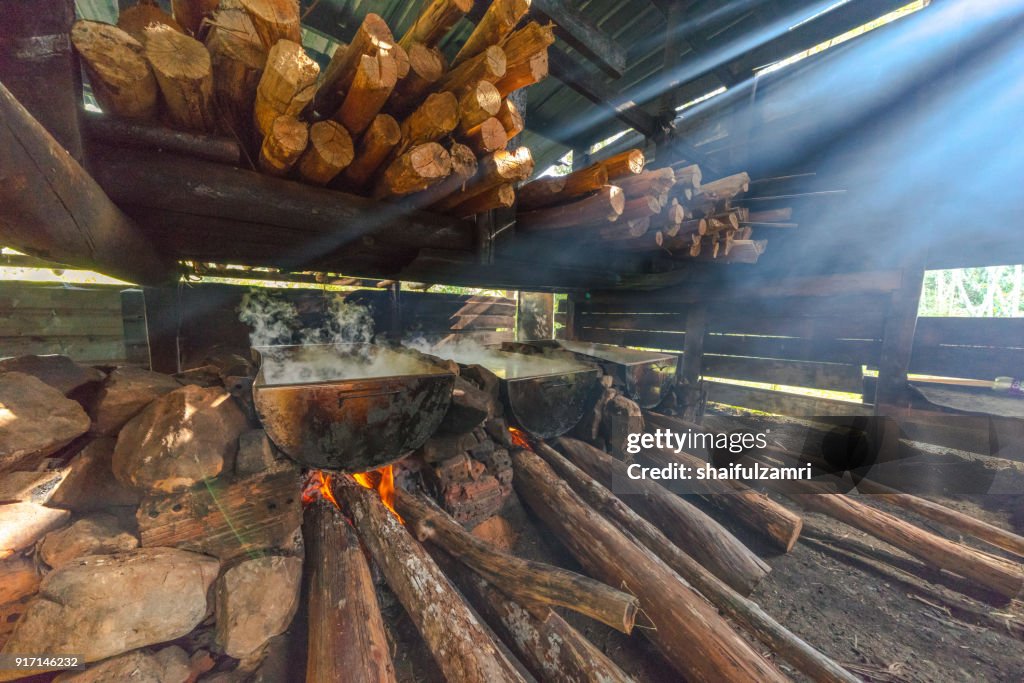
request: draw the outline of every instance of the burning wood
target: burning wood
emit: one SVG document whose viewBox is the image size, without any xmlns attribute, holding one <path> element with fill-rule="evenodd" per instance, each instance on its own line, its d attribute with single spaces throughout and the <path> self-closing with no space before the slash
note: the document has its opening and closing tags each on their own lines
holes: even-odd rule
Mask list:
<svg viewBox="0 0 1024 683">
<path fill-rule="evenodd" d="M 307 683 L 330 683 L 336 680 L 340 671 L 353 681 L 375 681 L 381 683 L 396 680 L 385 630 L 368 564 L 353 529 L 341 512 L 330 488 L 330 479 L 319 470 L 311 476 L 303 495 L 306 508 L 303 528 L 306 547 L 309 638 L 306 677 Z"/>
</svg>

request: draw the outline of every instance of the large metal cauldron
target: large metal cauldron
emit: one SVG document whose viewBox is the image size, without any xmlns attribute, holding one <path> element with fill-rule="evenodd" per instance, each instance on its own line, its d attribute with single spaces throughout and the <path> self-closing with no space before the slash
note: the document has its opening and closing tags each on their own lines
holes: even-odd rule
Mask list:
<svg viewBox="0 0 1024 683">
<path fill-rule="evenodd" d="M 437 348 L 433 353 L 464 365 L 479 364 L 495 374 L 500 380 L 501 396 L 517 425 L 538 438 L 547 439 L 565 434 L 575 426 L 597 398 L 598 369 L 568 359 L 557 359 L 490 349 L 464 349 L 455 346 Z"/>
<path fill-rule="evenodd" d="M 612 345 L 562 340 L 543 340 L 534 342 L 527 342 L 522 346 L 532 346 L 543 352 L 562 350 L 570 352 L 581 361 L 598 363 L 605 374 L 611 375 L 624 390 L 626 395 L 644 408 L 652 408 L 660 404 L 676 377 L 678 362 L 678 356 L 671 354 L 624 348 Z"/>
<path fill-rule="evenodd" d="M 424 443 L 438 427 L 450 404 L 454 383 L 454 375 L 413 355 L 369 344 L 259 347 L 255 350 L 261 366 L 252 387 L 256 409 L 270 439 L 292 459 L 308 466 L 351 473 L 372 470 L 394 462 Z"/>
</svg>

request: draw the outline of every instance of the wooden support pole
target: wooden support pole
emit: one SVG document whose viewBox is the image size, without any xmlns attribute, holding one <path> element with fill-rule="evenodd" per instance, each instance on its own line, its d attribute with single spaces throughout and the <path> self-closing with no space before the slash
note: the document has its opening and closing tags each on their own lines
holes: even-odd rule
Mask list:
<svg viewBox="0 0 1024 683">
<path fill-rule="evenodd" d="M 82 160 L 82 142 L 79 126 L 79 116 L 82 105 L 82 87 L 79 65 L 69 37 L 75 18 L 75 4 L 73 0 L 7 0 L 0 15 L 0 81 L 21 104 L 77 162 Z"/>
<path fill-rule="evenodd" d="M 707 310 L 705 305 L 699 303 L 691 305 L 687 312 L 686 325 L 686 332 L 684 340 L 684 353 L 680 360 L 681 368 L 680 376 L 682 380 L 680 388 L 683 396 L 683 415 L 691 418 L 703 412 L 701 376 L 703 357 L 703 347 L 707 325 Z"/>
<path fill-rule="evenodd" d="M 545 444 L 538 444 L 538 454 L 590 505 L 653 552 L 725 614 L 762 642 L 771 647 L 774 653 L 792 663 L 812 680 L 833 683 L 855 683 L 858 679 L 779 623 L 754 602 L 736 592 L 674 543 L 656 527 L 631 509 L 605 487 L 556 451 Z"/>
<path fill-rule="evenodd" d="M 902 269 L 902 286 L 892 292 L 884 327 L 878 366 L 879 370 L 875 396 L 875 414 L 884 414 L 893 407 L 904 408 L 909 405 L 910 395 L 907 379 L 912 353 L 924 276 L 924 264 L 928 254 L 920 253 Z"/>
<path fill-rule="evenodd" d="M 396 493 L 395 507 L 414 535 L 421 542 L 430 541 L 472 569 L 507 594 L 528 604 L 559 606 L 578 612 L 627 634 L 631 633 L 636 619 L 638 603 L 635 597 L 587 577 L 553 566 L 520 558 L 501 551 L 472 535 L 441 509 L 426 498 L 398 489 Z"/>
<path fill-rule="evenodd" d="M 653 623 L 653 628 L 643 631 L 678 672 L 689 680 L 702 681 L 758 682 L 785 681 L 785 677 L 740 637 L 705 599 L 651 551 L 637 544 L 591 508 L 534 452 L 516 448 L 512 453 L 515 486 L 518 493 L 590 573 L 612 585 L 625 585 L 635 592 L 645 613 Z"/>
<path fill-rule="evenodd" d="M 390 587 L 412 620 L 446 679 L 455 683 L 504 682 L 524 683 L 522 678 L 497 647 L 431 558 L 390 511 L 385 508 L 378 494 L 357 484 L 348 477 L 334 478 L 333 492 L 352 521 L 360 538 L 383 573 Z"/>
<path fill-rule="evenodd" d="M 135 224 L 116 207 L 92 178 L 50 134 L 18 102 L 6 87 L 0 84 L 0 203 L 5 207 L 0 213 L 0 223 L 7 246 L 40 258 L 72 266 L 99 271 L 132 282 L 143 284 L 160 284 L 174 279 L 175 272 L 171 264 L 161 257 Z"/>
<path fill-rule="evenodd" d="M 239 165 L 243 160 L 242 150 L 237 140 L 224 136 L 176 130 L 151 122 L 127 120 L 104 114 L 86 112 L 82 119 L 85 137 L 99 143 L 176 153 L 231 165 Z"/>
<path fill-rule="evenodd" d="M 741 594 L 748 595 L 771 568 L 753 553 L 720 524 L 692 505 L 654 481 L 629 479 L 627 464 L 582 441 L 563 437 L 558 442 L 567 458 L 605 486 L 611 486 L 614 481 L 627 482 L 631 492 L 624 495 L 624 502 L 664 531 L 666 535 L 709 570 Z"/>
<path fill-rule="evenodd" d="M 303 530 L 306 550 L 309 637 L 307 646 L 306 683 L 332 683 L 342 674 L 347 680 L 369 683 L 390 683 L 396 680 L 385 629 L 369 567 L 354 531 L 337 506 L 321 496 L 305 507 Z"/>
</svg>

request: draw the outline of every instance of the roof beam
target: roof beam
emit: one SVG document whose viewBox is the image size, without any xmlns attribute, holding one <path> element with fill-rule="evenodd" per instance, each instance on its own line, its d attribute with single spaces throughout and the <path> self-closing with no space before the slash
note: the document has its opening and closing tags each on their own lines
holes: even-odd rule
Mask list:
<svg viewBox="0 0 1024 683">
<path fill-rule="evenodd" d="M 614 92 L 595 75 L 588 72 L 585 67 L 577 63 L 563 50 L 555 46 L 550 46 L 548 51 L 550 74 L 602 109 L 606 115 L 605 120 L 615 118 L 648 137 L 652 137 L 660 133 L 661 127 L 656 117 L 641 108 L 634 101 L 623 101 L 622 97 Z"/>
<path fill-rule="evenodd" d="M 532 0 L 531 14 L 552 21 L 556 26 L 556 32 L 564 41 L 584 55 L 590 61 L 612 78 L 620 78 L 626 70 L 626 51 L 592 22 L 562 0 Z"/>
</svg>

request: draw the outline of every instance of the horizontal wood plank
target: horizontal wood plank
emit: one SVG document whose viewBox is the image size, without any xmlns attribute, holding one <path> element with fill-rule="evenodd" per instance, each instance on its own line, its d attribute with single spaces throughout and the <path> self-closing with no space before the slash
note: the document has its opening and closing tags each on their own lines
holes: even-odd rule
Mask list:
<svg viewBox="0 0 1024 683">
<path fill-rule="evenodd" d="M 715 355 L 704 354 L 703 358 L 702 375 L 709 377 L 716 377 L 791 386 L 823 389 L 859 394 L 864 390 L 861 365 L 783 360 Z"/>
<path fill-rule="evenodd" d="M 708 401 L 725 405 L 745 408 L 769 413 L 796 417 L 821 416 L 870 415 L 873 411 L 871 406 L 861 403 L 850 402 L 799 395 L 786 392 L 708 381 Z"/>
<path fill-rule="evenodd" d="M 938 317 L 919 317 L 917 325 L 915 339 L 915 346 L 940 346 L 938 345 L 1024 348 L 1024 318 L 982 318 Z"/>
<path fill-rule="evenodd" d="M 106 311 L 115 311 L 119 313 L 121 309 L 120 294 L 122 287 L 92 288 L 16 285 L 0 285 L 0 312 L 28 309 L 43 309 Z"/>
<path fill-rule="evenodd" d="M 1021 377 L 1024 372 L 1024 349 L 996 348 L 957 346 L 940 346 L 938 347 L 915 347 L 911 360 L 909 369 L 911 373 L 940 376 L 991 380 L 999 376 Z"/>
<path fill-rule="evenodd" d="M 880 342 L 872 340 L 827 340 L 765 337 L 738 335 L 709 334 L 705 337 L 704 348 L 705 353 L 725 355 L 836 363 L 875 366 L 880 352 Z"/>
<path fill-rule="evenodd" d="M 93 315 L 88 311 L 79 311 L 72 313 L 60 314 L 40 309 L 28 309 L 30 310 L 0 311 L 0 337 L 14 337 L 21 336 L 44 337 L 59 336 L 66 337 L 103 335 L 116 336 L 123 334 L 123 321 L 118 313 L 112 311 L 108 312 L 92 311 Z"/>
</svg>

